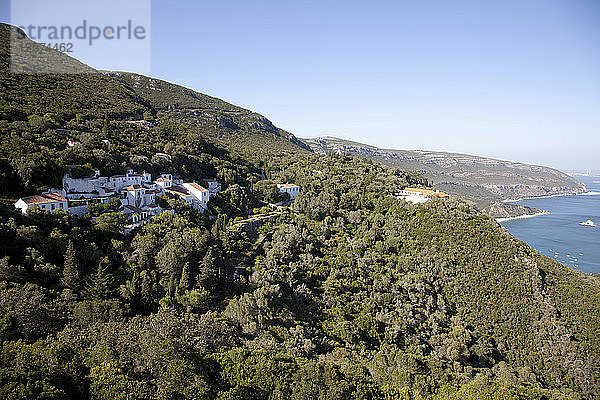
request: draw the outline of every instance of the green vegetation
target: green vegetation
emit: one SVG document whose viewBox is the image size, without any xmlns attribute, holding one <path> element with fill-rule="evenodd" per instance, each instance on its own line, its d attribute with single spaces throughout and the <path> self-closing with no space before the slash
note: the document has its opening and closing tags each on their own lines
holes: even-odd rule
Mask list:
<svg viewBox="0 0 600 400">
<path fill-rule="evenodd" d="M 160 200 L 176 210 L 172 216 L 165 213 L 126 237 L 118 232 L 123 217 L 111 203 L 92 207 L 98 223 L 57 210 L 53 215 L 33 207 L 25 216 L 7 208 L 0 217 L 0 398 L 12 399 L 453 399 L 592 399 L 600 392 L 600 279 L 569 269 L 536 253 L 467 203 L 455 197 L 414 206 L 390 195 L 406 185 L 428 185 L 422 176 L 350 156 L 320 156 L 309 153 L 281 132 L 254 123 L 253 113 L 230 117 L 238 129 L 211 117 L 239 109 L 163 82 L 161 97 L 146 96 L 142 86 L 157 83 L 142 76 L 136 89 L 131 75 L 98 75 L 111 82 L 93 89 L 115 99 L 114 110 L 126 110 L 110 87 L 134 90 L 148 125 L 125 120 L 142 120 L 134 113 L 121 120 L 111 113 L 95 112 L 92 103 L 81 103 L 86 112 L 79 119 L 68 101 L 44 104 L 43 81 L 72 79 L 71 96 L 86 101 L 77 82 L 90 82 L 90 75 L 58 76 L 18 76 L 2 71 L 0 85 L 14 79 L 10 97 L 31 97 L 31 107 L 7 100 L 13 117 L 0 120 L 2 198 L 35 192 L 38 188 L 56 186 L 68 165 L 78 165 L 81 175 L 98 166 L 106 175 L 128 167 L 156 172 L 173 172 L 191 180 L 214 176 L 224 183 L 223 192 L 209 203 L 212 219 L 166 196 Z M 295 182 L 303 188 L 291 207 L 275 210 L 266 204 L 280 199 L 273 186 L 278 182 Z M 78 146 L 66 148 L 68 136 L 80 141 Z M 59 121 L 46 114 L 61 112 Z M 171 158 L 156 157 L 156 152 L 167 153 Z"/>
</svg>

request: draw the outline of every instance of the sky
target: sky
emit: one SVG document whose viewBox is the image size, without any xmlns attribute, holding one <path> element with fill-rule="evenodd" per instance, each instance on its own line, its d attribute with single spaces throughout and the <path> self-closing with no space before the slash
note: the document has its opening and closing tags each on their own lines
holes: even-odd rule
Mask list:
<svg viewBox="0 0 600 400">
<path fill-rule="evenodd" d="M 600 2 L 596 0 L 460 1 L 231 1 L 181 1 L 173 2 L 151 1 L 151 56 L 150 75 L 192 88 L 263 114 L 280 127 L 300 137 L 336 136 L 387 148 L 453 151 L 568 169 L 600 169 Z M 106 66 L 90 64 L 98 69 Z"/>
</svg>

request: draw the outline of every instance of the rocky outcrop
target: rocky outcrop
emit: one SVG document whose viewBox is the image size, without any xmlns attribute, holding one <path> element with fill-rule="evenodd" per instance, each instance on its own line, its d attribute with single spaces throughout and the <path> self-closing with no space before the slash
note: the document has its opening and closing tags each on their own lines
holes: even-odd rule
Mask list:
<svg viewBox="0 0 600 400">
<path fill-rule="evenodd" d="M 481 210 L 488 215 L 494 218 L 511 218 L 519 216 L 525 216 L 541 214 L 545 213 L 546 211 L 540 209 L 519 204 L 510 203 L 502 202 L 496 202 Z"/>
</svg>

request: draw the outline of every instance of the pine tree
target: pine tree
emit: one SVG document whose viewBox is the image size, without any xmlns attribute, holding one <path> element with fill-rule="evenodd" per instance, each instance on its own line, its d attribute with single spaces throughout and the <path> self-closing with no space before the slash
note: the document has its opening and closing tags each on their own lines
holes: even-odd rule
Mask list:
<svg viewBox="0 0 600 400">
<path fill-rule="evenodd" d="M 214 260 L 215 262 L 215 258 L 212 249 L 209 249 L 199 264 L 199 272 L 196 279 L 199 285 L 210 291 L 213 291 L 217 282 L 217 275 Z"/>
<path fill-rule="evenodd" d="M 182 270 L 181 277 L 179 283 L 179 291 L 180 293 L 184 293 L 189 287 L 191 282 L 190 283 L 190 278 L 189 263 L 185 263 L 185 264 Z"/>
<path fill-rule="evenodd" d="M 98 300 L 106 299 L 110 296 L 112 289 L 113 280 L 111 274 L 107 272 L 107 267 L 101 263 L 100 263 L 91 278 L 84 291 L 84 296 L 89 299 Z"/>
<path fill-rule="evenodd" d="M 74 291 L 78 290 L 81 282 L 77 257 L 74 247 L 73 242 L 69 241 L 64 257 L 64 263 L 63 272 L 61 280 L 61 284 L 66 288 L 70 289 Z"/>
<path fill-rule="evenodd" d="M 140 274 L 141 281 L 140 290 L 140 295 L 142 304 L 149 306 L 155 301 L 154 295 L 156 291 L 154 283 L 151 274 L 146 270 L 142 270 Z"/>
<path fill-rule="evenodd" d="M 227 216 L 224 214 L 219 214 L 212 228 L 211 227 L 211 232 L 213 236 L 218 237 L 222 231 L 223 232 L 226 228 L 228 223 Z"/>
</svg>

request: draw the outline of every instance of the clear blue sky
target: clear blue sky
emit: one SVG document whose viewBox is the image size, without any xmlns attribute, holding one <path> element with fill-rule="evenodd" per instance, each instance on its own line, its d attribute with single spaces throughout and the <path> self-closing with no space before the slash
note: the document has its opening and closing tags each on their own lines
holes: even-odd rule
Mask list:
<svg viewBox="0 0 600 400">
<path fill-rule="evenodd" d="M 596 0 L 578 1 L 531 0 L 523 1 L 226 1 L 202 1 L 152 2 L 152 75 L 223 99 L 264 114 L 277 125 L 301 137 L 334 135 L 389 148 L 455 151 L 552 166 L 559 168 L 600 168 L 600 2 Z"/>
</svg>

